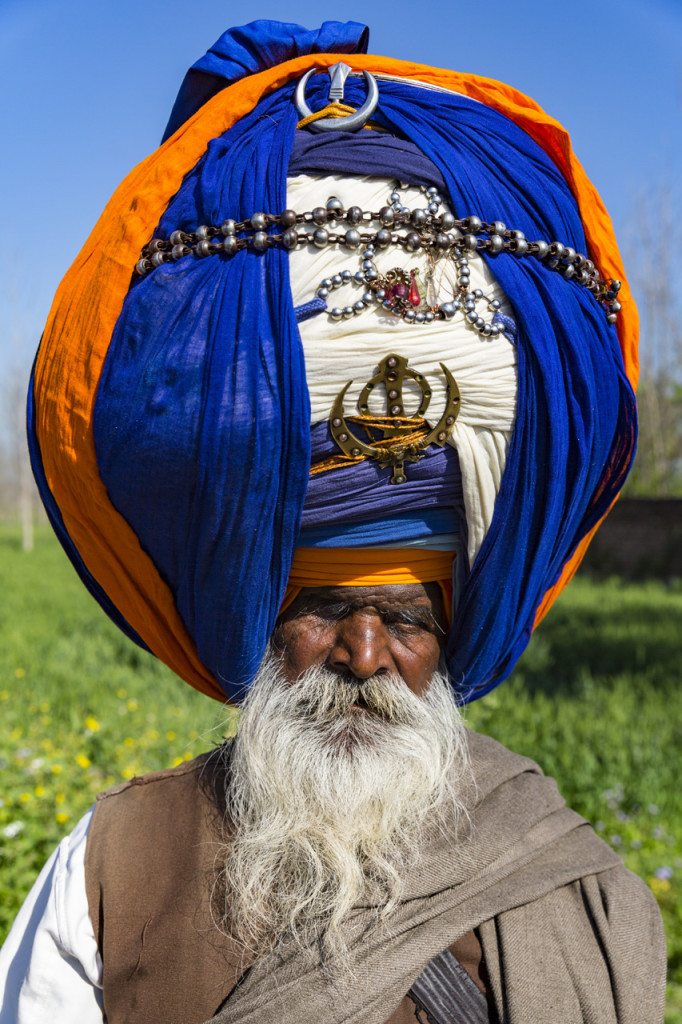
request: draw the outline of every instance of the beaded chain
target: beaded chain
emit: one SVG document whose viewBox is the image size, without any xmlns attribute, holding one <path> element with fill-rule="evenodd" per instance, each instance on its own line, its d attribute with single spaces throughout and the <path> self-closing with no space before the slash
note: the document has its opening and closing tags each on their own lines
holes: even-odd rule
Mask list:
<svg viewBox="0 0 682 1024">
<path fill-rule="evenodd" d="M 288 209 L 277 215 L 258 211 L 245 221 L 225 220 L 220 226 L 202 225 L 193 232 L 174 230 L 168 239 L 153 238 L 143 249 L 135 270 L 141 277 L 160 266 L 191 255 L 200 258 L 215 254 L 231 256 L 246 248 L 260 253 L 276 246 L 290 251 L 310 245 L 320 249 L 337 244 L 353 251 L 363 247 L 360 271 L 353 273 L 347 270 L 322 280 L 316 294 L 322 301 L 340 285 L 353 282 L 366 288 L 361 298 L 353 304 L 327 310 L 333 320 L 352 318 L 376 303 L 408 322 L 424 323 L 450 319 L 461 311 L 469 325 L 487 337 L 501 332 L 494 323 L 487 321 L 476 312 L 476 304 L 485 300 L 490 311 L 498 308 L 477 289 L 471 292 L 468 260 L 479 251 L 495 256 L 504 252 L 521 258 L 532 257 L 591 292 L 604 309 L 609 323 L 614 324 L 622 305 L 616 299 L 622 284 L 617 280 L 603 280 L 591 259 L 558 241 L 528 241 L 522 231 L 507 228 L 500 220 L 488 224 L 475 215 L 457 219 L 449 211 L 438 213 L 443 201 L 436 187 L 422 188 L 428 201 L 425 208 L 411 210 L 401 203 L 399 188 L 408 187 L 396 182 L 388 204 L 375 213 L 353 205 L 346 209 L 338 198 L 331 196 L 323 206 L 301 213 Z M 457 276 L 457 295 L 450 302 L 424 306 L 416 279 L 417 271 L 406 272 L 398 268 L 381 276 L 374 263 L 375 252 L 393 245 L 412 253 L 422 250 L 435 259 L 447 257 L 455 261 Z M 269 230 L 274 227 L 283 229 L 279 232 Z M 342 231 L 333 230 L 346 224 Z"/>
</svg>

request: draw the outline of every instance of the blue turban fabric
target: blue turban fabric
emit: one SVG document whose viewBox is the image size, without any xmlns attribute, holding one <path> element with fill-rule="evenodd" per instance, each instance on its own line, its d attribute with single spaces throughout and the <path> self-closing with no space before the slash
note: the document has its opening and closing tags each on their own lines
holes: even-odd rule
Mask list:
<svg viewBox="0 0 682 1024">
<path fill-rule="evenodd" d="M 218 92 L 242 78 L 291 59 L 312 53 L 332 52 L 341 54 L 366 53 L 369 39 L 369 28 L 359 23 L 327 21 L 318 29 L 308 30 L 298 24 L 259 19 L 248 25 L 227 30 L 206 53 L 189 70 L 182 84 L 171 113 L 162 141 L 168 138 L 203 105 Z"/>
<path fill-rule="evenodd" d="M 117 324 L 102 373 L 95 408 L 94 436 L 98 465 L 113 504 L 128 521 L 175 595 L 177 607 L 205 665 L 213 672 L 230 698 L 238 698 L 256 671 L 276 622 L 301 524 L 316 528 L 308 476 L 311 458 L 311 428 L 305 369 L 290 290 L 286 252 L 272 250 L 166 264 L 132 286 Z M 518 354 L 518 411 L 492 523 L 463 589 L 447 645 L 447 666 L 461 700 L 478 698 L 506 677 L 529 640 L 537 607 L 580 540 L 605 513 L 621 487 L 634 453 L 636 433 L 635 397 L 625 375 L 615 331 L 590 293 L 536 261 L 503 254 L 485 258 L 515 310 Z M 411 141 L 440 172 L 453 211 L 506 222 L 531 238 L 558 239 L 582 252 L 587 248 L 576 203 L 561 173 L 542 149 L 507 117 L 466 97 L 380 79 L 380 103 L 373 120 L 395 137 Z M 168 206 L 155 235 L 284 208 L 297 116 L 292 100 L 295 82 L 263 98 L 254 110 L 211 144 Z M 268 57 L 252 27 L 227 33 L 199 70 L 228 81 Z M 390 506 L 397 488 L 376 488 L 372 496 L 374 520 L 406 513 Z M 278 61 L 297 54 L 299 45 L 275 26 L 267 32 Z M 335 48 L 367 45 L 359 26 L 335 26 Z M 177 127 L 195 105 L 186 82 L 170 123 Z M 324 82 L 313 77 L 307 97 L 313 109 L 325 105 Z M 347 80 L 347 101 L 358 106 L 364 94 L 362 82 Z M 322 36 L 311 32 L 305 46 L 317 46 Z"/>
</svg>

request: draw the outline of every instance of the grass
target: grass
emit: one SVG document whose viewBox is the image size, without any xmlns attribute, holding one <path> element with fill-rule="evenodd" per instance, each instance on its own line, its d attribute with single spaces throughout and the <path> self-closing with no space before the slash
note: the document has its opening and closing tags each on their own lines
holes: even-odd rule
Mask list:
<svg viewBox="0 0 682 1024">
<path fill-rule="evenodd" d="M 0 942 L 46 857 L 102 789 L 135 775 L 171 765 L 213 746 L 234 723 L 230 713 L 179 682 L 167 668 L 126 640 L 90 599 L 50 533 L 39 532 L 34 553 L 22 554 L 15 531 L 0 529 L 0 714 L 3 724 L 0 754 L 3 782 L 0 798 Z M 469 724 L 534 759 L 557 780 L 568 803 L 585 816 L 654 891 L 662 911 L 668 935 L 670 979 L 666 1024 L 682 1024 L 682 809 L 678 752 L 682 735 L 682 586 L 625 585 L 616 580 L 599 583 L 577 578 L 539 629 L 510 681 L 468 709 Z"/>
</svg>

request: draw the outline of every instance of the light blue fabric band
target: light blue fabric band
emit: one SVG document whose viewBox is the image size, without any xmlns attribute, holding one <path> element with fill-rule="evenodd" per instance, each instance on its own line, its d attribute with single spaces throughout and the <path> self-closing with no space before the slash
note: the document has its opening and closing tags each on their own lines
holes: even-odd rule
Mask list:
<svg viewBox="0 0 682 1024">
<path fill-rule="evenodd" d="M 335 524 L 330 527 L 317 527 L 301 529 L 296 546 L 303 547 L 367 547 L 371 546 L 398 547 L 417 545 L 436 550 L 454 550 L 460 534 L 458 519 L 454 510 L 438 509 L 403 513 L 362 522 Z"/>
</svg>

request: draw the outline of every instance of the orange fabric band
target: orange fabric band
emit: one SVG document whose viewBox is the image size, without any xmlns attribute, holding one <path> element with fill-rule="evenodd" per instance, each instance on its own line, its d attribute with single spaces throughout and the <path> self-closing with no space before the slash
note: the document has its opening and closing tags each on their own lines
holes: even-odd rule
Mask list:
<svg viewBox="0 0 682 1024">
<path fill-rule="evenodd" d="M 455 553 L 411 548 L 398 548 L 392 549 L 367 547 L 349 548 L 302 548 L 296 548 L 289 578 L 289 584 L 302 587 L 341 586 L 367 586 L 424 583 L 451 578 Z"/>
</svg>

